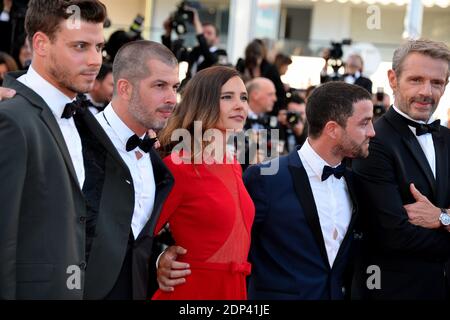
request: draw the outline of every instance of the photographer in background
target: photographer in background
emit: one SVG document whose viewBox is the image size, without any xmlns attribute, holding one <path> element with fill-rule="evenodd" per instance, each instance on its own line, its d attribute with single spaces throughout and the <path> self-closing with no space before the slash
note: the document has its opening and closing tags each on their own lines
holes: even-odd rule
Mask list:
<svg viewBox="0 0 450 320">
<path fill-rule="evenodd" d="M 390 106 L 390 96 L 385 93 L 383 88 L 379 87 L 376 94 L 373 94 L 373 98 L 372 101 L 374 106 L 373 117 L 373 122 L 375 122 L 379 118 L 386 113 Z"/>
<path fill-rule="evenodd" d="M 303 145 L 307 137 L 306 107 L 306 103 L 304 99 L 294 92 L 288 100 L 287 110 L 279 110 L 278 120 L 280 125 L 280 140 L 284 141 L 284 153 L 288 153 L 295 150 L 296 146 Z"/>
<path fill-rule="evenodd" d="M 347 59 L 345 63 L 345 74 L 343 75 L 343 79 L 346 83 L 353 84 L 360 86 L 364 88 L 372 95 L 372 81 L 362 75 L 363 71 L 363 60 L 361 56 L 357 54 L 351 54 Z"/>
<path fill-rule="evenodd" d="M 227 63 L 227 52 L 217 47 L 219 43 L 219 30 L 213 23 L 201 23 L 198 12 L 195 8 L 187 6 L 185 2 L 181 2 L 178 11 L 170 16 L 164 23 L 165 34 L 162 37 L 162 43 L 174 53 L 179 61 L 185 61 L 189 64 L 185 82 L 187 81 L 199 71 L 212 66 L 218 63 L 223 64 Z M 198 45 L 189 51 L 182 46 L 182 41 L 171 41 L 171 35 L 173 28 L 179 35 L 186 32 L 185 26 L 180 19 L 187 19 L 189 23 L 192 23 L 195 29 Z M 178 25 L 184 28 L 177 29 Z"/>
<path fill-rule="evenodd" d="M 344 64 L 342 60 L 343 54 L 342 45 L 351 45 L 352 41 L 349 39 L 345 39 L 341 43 L 331 42 L 332 47 L 324 49 L 322 52 L 322 58 L 325 59 L 325 64 L 321 72 L 321 84 L 330 81 L 343 81 L 349 84 L 354 84 L 364 88 L 372 95 L 372 81 L 362 75 L 363 71 L 363 60 L 361 56 L 357 54 L 350 54 Z M 344 65 L 345 71 L 343 75 L 338 72 Z M 333 70 L 333 74 L 328 74 L 328 69 L 329 65 Z"/>
</svg>

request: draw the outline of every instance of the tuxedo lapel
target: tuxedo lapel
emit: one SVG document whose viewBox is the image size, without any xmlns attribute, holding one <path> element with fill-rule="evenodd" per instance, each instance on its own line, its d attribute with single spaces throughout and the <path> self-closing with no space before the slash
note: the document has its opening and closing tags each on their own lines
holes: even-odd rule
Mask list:
<svg viewBox="0 0 450 320">
<path fill-rule="evenodd" d="M 289 169 L 292 176 L 295 192 L 300 201 L 307 222 L 319 247 L 320 253 L 324 261 L 326 262 L 325 265 L 329 267 L 329 262 L 325 245 L 317 209 L 308 177 L 296 150 L 289 155 Z"/>
<path fill-rule="evenodd" d="M 436 159 L 436 188 L 437 192 L 436 197 L 436 203 L 438 206 L 445 207 L 447 204 L 448 193 L 449 193 L 448 187 L 449 165 L 448 150 L 445 144 L 444 138 L 441 133 L 433 133 L 433 139 L 435 151 Z"/>
<path fill-rule="evenodd" d="M 81 193 L 81 189 L 78 178 L 75 171 L 72 160 L 60 128 L 55 118 L 55 117 L 46 103 L 38 94 L 20 82 L 16 80 L 18 78 L 26 72 L 15 72 L 5 76 L 4 86 L 16 90 L 17 94 L 20 95 L 30 102 L 32 106 L 41 110 L 40 116 L 42 120 L 48 128 L 55 140 L 59 148 L 68 170 L 78 188 L 77 188 Z"/>
<path fill-rule="evenodd" d="M 344 251 L 344 248 L 346 248 L 346 242 L 349 241 L 350 237 L 353 233 L 353 227 L 357 218 L 357 216 L 359 211 L 355 190 L 353 185 L 352 172 L 347 168 L 344 174 L 344 178 L 346 182 L 348 191 L 352 202 L 352 213 L 350 222 L 348 226 L 347 231 L 336 255 L 335 262 L 340 258 Z"/>
<path fill-rule="evenodd" d="M 385 115 L 387 120 L 393 127 L 401 136 L 404 143 L 410 152 L 417 164 L 424 174 L 432 190 L 434 195 L 436 196 L 436 181 L 427 159 L 416 137 L 409 128 L 403 119 L 403 117 L 399 114 L 392 108 Z"/>
<path fill-rule="evenodd" d="M 131 174 L 129 171 L 128 167 L 122 158 L 104 130 L 92 114 L 92 113 L 87 110 L 83 113 L 82 118 L 90 133 L 94 135 L 96 138 L 106 150 L 111 157 L 116 161 L 118 165 L 124 169 L 127 173 L 127 179 L 131 181 Z"/>
</svg>

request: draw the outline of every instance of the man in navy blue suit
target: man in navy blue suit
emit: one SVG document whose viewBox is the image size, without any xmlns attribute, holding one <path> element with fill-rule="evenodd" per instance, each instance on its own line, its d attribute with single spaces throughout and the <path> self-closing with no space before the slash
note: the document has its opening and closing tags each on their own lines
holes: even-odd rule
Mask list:
<svg viewBox="0 0 450 320">
<path fill-rule="evenodd" d="M 309 127 L 309 137 L 302 147 L 289 154 L 265 163 L 249 167 L 244 174 L 244 180 L 249 193 L 255 203 L 256 213 L 252 231 L 250 258 L 252 265 L 252 273 L 249 279 L 248 294 L 249 299 L 279 300 L 302 299 L 344 299 L 344 275 L 350 260 L 354 226 L 357 208 L 351 182 L 351 174 L 345 165 L 344 158 L 368 157 L 369 140 L 376 135 L 372 125 L 373 107 L 370 94 L 363 88 L 341 82 L 328 82 L 315 89 L 308 101 L 306 111 Z M 174 261 L 178 255 L 186 253 L 181 247 L 170 247 L 160 259 L 158 267 L 158 280 L 161 289 L 169 291 L 177 289 L 173 287 L 188 280 L 189 270 L 185 263 Z"/>
<path fill-rule="evenodd" d="M 369 141 L 375 134 L 372 124 L 373 108 L 370 94 L 361 87 L 340 82 L 329 82 L 315 89 L 308 100 L 306 111 L 309 127 L 309 137 L 302 147 L 284 156 L 271 161 L 279 161 L 278 167 L 271 162 L 250 167 L 244 174 L 244 181 L 256 207 L 256 214 L 252 232 L 252 243 L 250 251 L 250 260 L 252 264 L 252 273 L 249 279 L 248 299 L 314 299 L 344 299 L 344 276 L 350 261 L 357 207 L 352 187 L 351 172 L 346 168 L 344 158 L 367 157 Z M 264 169 L 271 166 L 280 168 L 274 175 L 264 175 Z"/>
</svg>

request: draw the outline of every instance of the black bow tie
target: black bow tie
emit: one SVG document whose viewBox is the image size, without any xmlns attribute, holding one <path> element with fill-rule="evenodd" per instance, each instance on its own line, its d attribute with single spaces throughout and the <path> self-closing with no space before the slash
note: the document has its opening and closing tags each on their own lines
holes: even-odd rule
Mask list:
<svg viewBox="0 0 450 320">
<path fill-rule="evenodd" d="M 424 124 L 413 121 L 404 117 L 403 117 L 406 122 L 408 125 L 416 128 L 416 136 L 420 136 L 424 134 L 436 132 L 440 132 L 440 120 L 436 120 L 430 124 Z"/>
<path fill-rule="evenodd" d="M 343 174 L 344 176 L 345 170 L 346 168 L 345 163 L 341 163 L 340 165 L 335 168 L 325 165 L 323 171 L 321 179 L 323 181 L 327 180 L 331 175 L 333 175 L 338 179 L 342 178 Z"/>
<path fill-rule="evenodd" d="M 60 118 L 69 119 L 78 113 L 81 114 L 86 110 L 89 105 L 89 101 L 84 94 L 78 94 L 75 100 L 70 103 L 66 104 L 62 114 Z"/>
<path fill-rule="evenodd" d="M 102 105 L 94 104 L 91 100 L 87 100 L 88 106 L 88 107 L 92 107 L 94 108 L 99 112 L 105 111 L 103 110 L 105 109 L 107 105 Z"/>
<path fill-rule="evenodd" d="M 151 138 L 147 135 L 142 139 L 141 139 L 135 134 L 129 138 L 126 144 L 126 151 L 128 152 L 133 150 L 137 148 L 138 147 L 147 154 L 150 151 L 154 144 L 157 139 L 155 138 Z"/>
</svg>

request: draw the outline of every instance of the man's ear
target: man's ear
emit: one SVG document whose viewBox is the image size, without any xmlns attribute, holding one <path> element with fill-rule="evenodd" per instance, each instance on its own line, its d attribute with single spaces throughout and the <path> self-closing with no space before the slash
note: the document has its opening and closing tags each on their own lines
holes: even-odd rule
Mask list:
<svg viewBox="0 0 450 320">
<path fill-rule="evenodd" d="M 32 45 L 33 52 L 37 54 L 38 56 L 45 57 L 48 55 L 49 46 L 51 42 L 49 38 L 45 33 L 41 32 L 36 32 L 32 39 L 31 45 Z"/>
<path fill-rule="evenodd" d="M 333 121 L 328 121 L 325 126 L 322 132 L 322 134 L 325 134 L 334 140 L 338 139 L 340 137 L 341 133 L 341 127 L 337 122 Z"/>
<path fill-rule="evenodd" d="M 394 70 L 390 69 L 389 71 L 388 69 L 388 77 L 389 83 L 394 93 L 397 91 L 398 83 L 397 75 L 396 74 Z"/>
<path fill-rule="evenodd" d="M 127 80 L 125 79 L 119 79 L 117 82 L 117 95 L 123 99 L 127 101 L 130 101 L 132 96 L 133 88 L 132 84 Z"/>
</svg>

